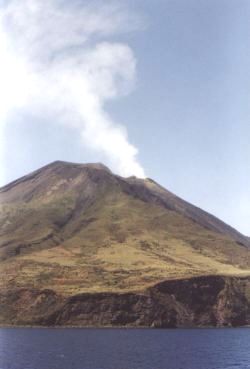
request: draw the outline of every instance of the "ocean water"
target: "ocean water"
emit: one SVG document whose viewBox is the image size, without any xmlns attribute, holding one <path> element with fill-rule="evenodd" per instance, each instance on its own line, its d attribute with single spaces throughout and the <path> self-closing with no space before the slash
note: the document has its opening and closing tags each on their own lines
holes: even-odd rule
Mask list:
<svg viewBox="0 0 250 369">
<path fill-rule="evenodd" d="M 129 329 L 20 329 L 0 329 L 0 369 L 239 369 L 245 369 L 250 368 L 250 329 L 196 329 L 174 330 Z"/>
</svg>

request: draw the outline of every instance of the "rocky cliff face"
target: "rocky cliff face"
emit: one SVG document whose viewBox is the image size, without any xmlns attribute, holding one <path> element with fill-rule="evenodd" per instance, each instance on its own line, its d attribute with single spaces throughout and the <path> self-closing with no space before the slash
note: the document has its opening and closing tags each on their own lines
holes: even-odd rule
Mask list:
<svg viewBox="0 0 250 369">
<path fill-rule="evenodd" d="M 100 327 L 110 326 L 170 328 L 185 327 L 224 327 L 245 326 L 250 324 L 250 278 L 240 278 L 212 276 L 213 277 L 199 277 L 188 279 L 162 282 L 140 293 L 87 293 L 77 295 L 67 298 L 57 295 L 54 291 L 48 290 L 43 291 L 23 289 L 2 292 L 0 296 L 1 308 L 1 319 L 0 324 L 21 325 L 62 326 L 75 326 L 79 327 L 90 326 Z"/>
<path fill-rule="evenodd" d="M 115 326 L 183 327 L 194 326 L 224 326 L 249 325 L 250 275 L 250 256 L 249 239 L 218 219 L 172 194 L 150 179 L 124 178 L 115 175 L 102 164 L 78 164 L 55 162 L 0 189 L 1 212 L 0 217 L 0 324 L 22 325 Z"/>
</svg>

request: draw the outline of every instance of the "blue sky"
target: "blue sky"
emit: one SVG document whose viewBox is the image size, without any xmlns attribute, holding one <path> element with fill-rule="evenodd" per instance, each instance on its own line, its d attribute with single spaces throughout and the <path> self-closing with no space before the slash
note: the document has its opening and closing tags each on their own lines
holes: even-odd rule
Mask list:
<svg viewBox="0 0 250 369">
<path fill-rule="evenodd" d="M 212 213 L 244 233 L 250 236 L 250 147 L 249 143 L 250 133 L 250 2 L 246 0 L 212 0 L 134 1 L 112 1 L 114 9 L 104 9 L 100 14 L 100 19 L 108 19 L 111 25 L 115 17 L 116 27 L 111 30 L 109 24 L 96 31 L 86 42 L 85 50 L 96 49 L 96 43 L 107 42 L 104 52 L 113 58 L 107 67 L 112 79 L 122 79 L 126 86 L 116 91 L 115 83 L 102 75 L 100 85 L 94 81 L 99 104 L 98 113 L 109 117 L 112 127 L 108 122 L 102 137 L 107 138 L 107 144 L 100 149 L 97 142 L 90 143 L 93 132 L 82 132 L 77 124 L 61 123 L 60 109 L 55 109 L 57 99 L 44 102 L 40 107 L 34 106 L 33 102 L 24 107 L 16 106 L 9 110 L 3 132 L 4 150 L 3 155 L 4 173 L 2 185 L 43 165 L 58 159 L 76 162 L 103 162 L 119 173 L 129 173 L 129 168 L 139 174 L 142 167 L 146 176 L 153 178 L 171 191 L 198 206 Z M 127 131 L 126 141 L 120 131 L 117 137 L 125 148 L 117 160 L 115 148 L 111 153 L 108 146 L 112 145 L 112 139 L 108 142 L 109 126 L 113 130 L 110 137 L 116 137 L 116 124 L 125 127 Z M 98 49 L 91 57 L 98 69 L 103 53 Z M 70 108 L 63 120 L 77 121 L 78 117 L 74 116 Z M 115 91 L 111 97 L 101 91 L 102 86 Z M 90 113 L 84 111 L 84 119 L 91 120 Z M 93 84 L 87 75 L 83 83 Z M 82 105 L 89 101 L 87 96 L 80 101 Z M 35 55 L 29 59 L 35 65 Z M 124 163 L 128 151 L 129 163 Z M 87 2 L 79 2 L 84 9 Z M 42 59 L 43 55 L 38 53 L 38 58 Z M 65 105 L 65 99 L 58 104 Z M 126 73 L 126 65 L 131 72 Z M 69 95 L 74 105 L 73 97 Z"/>
</svg>

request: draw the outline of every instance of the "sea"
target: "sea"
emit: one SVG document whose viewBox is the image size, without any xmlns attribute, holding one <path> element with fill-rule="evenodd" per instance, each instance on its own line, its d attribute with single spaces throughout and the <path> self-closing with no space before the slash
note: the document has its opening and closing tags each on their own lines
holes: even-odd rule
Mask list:
<svg viewBox="0 0 250 369">
<path fill-rule="evenodd" d="M 250 368 L 250 328 L 214 329 L 107 329 L 94 329 L 62 328 L 50 329 L 28 328 L 5 328 L 0 330 L 0 369 L 245 369 Z"/>
</svg>

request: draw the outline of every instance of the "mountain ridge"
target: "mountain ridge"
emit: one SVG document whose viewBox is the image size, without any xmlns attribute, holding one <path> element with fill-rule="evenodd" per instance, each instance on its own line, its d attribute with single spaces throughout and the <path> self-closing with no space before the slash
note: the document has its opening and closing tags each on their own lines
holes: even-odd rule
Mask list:
<svg viewBox="0 0 250 369">
<path fill-rule="evenodd" d="M 132 176 L 125 178 L 118 175 L 113 174 L 111 170 L 106 166 L 101 163 L 86 163 L 88 164 L 75 163 L 57 160 L 40 168 L 9 183 L 0 188 L 0 194 L 4 192 L 8 191 L 15 186 L 23 182 L 31 179 L 38 175 L 47 169 L 55 168 L 57 166 L 73 167 L 81 169 L 87 168 L 97 170 L 102 170 L 116 177 L 128 182 L 141 184 L 142 183 L 144 184 L 151 183 L 158 188 L 158 192 L 157 195 L 159 195 L 159 189 L 168 194 L 168 195 L 173 197 L 176 201 L 180 202 L 185 203 L 185 205 L 211 218 L 212 217 L 214 221 L 218 222 L 222 225 L 227 228 L 229 234 L 234 236 L 237 241 L 237 239 L 245 245 L 250 246 L 250 238 L 244 235 L 237 230 L 231 226 L 222 221 L 217 217 L 213 215 L 199 207 L 191 204 L 173 193 L 167 190 L 161 185 L 152 179 L 148 178 L 143 179 Z M 189 213 L 185 214 L 195 221 L 196 218 L 194 215 L 192 218 L 192 209 Z M 211 225 L 214 230 L 220 231 L 220 227 L 215 227 L 212 223 Z M 176 207 L 173 206 L 173 210 L 177 210 Z"/>
</svg>

